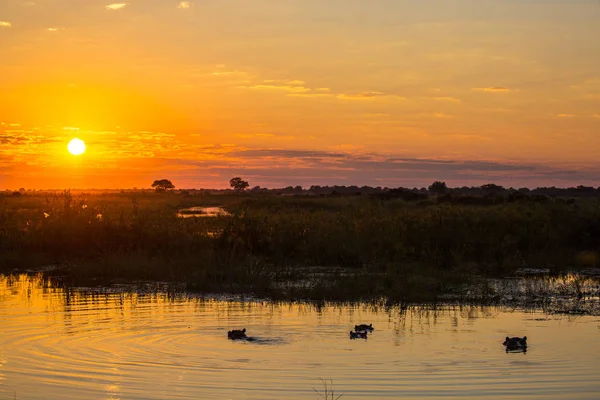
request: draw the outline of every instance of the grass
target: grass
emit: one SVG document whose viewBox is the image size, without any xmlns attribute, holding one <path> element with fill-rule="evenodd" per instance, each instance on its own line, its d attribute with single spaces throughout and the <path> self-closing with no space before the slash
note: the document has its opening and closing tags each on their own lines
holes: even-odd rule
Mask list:
<svg viewBox="0 0 600 400">
<path fill-rule="evenodd" d="M 331 379 L 329 380 L 329 384 L 326 379 L 320 378 L 321 381 L 324 387 L 323 391 L 321 392 L 313 388 L 313 392 L 314 391 L 318 394 L 321 399 L 326 400 L 335 400 L 340 399 L 343 395 L 344 394 L 335 396 L 335 392 L 333 388 L 333 384 Z"/>
<path fill-rule="evenodd" d="M 276 196 L 267 194 L 181 195 L 174 193 L 146 193 L 74 194 L 66 192 L 0 197 L 0 265 L 7 270 L 56 265 L 65 267 L 60 271 L 71 279 L 128 279 L 185 280 L 192 290 L 205 291 L 251 292 L 276 298 L 304 298 L 324 300 L 365 300 L 384 297 L 399 301 L 427 301 L 452 291 L 475 276 L 502 276 L 524 267 L 547 268 L 554 272 L 597 266 L 600 249 L 600 204 L 597 199 L 585 199 L 577 202 L 549 201 L 542 203 L 527 201 L 484 205 L 455 204 L 431 198 L 427 201 L 384 200 L 365 196 L 339 197 Z M 194 206 L 221 206 L 234 215 L 209 218 L 176 218 L 178 209 Z"/>
</svg>

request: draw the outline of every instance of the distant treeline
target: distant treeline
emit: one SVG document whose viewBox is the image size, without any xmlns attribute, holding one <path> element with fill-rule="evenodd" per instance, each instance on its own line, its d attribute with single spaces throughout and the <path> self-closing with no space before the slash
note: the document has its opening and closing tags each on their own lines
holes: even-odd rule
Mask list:
<svg viewBox="0 0 600 400">
<path fill-rule="evenodd" d="M 464 196 L 494 197 L 499 196 L 504 197 L 508 200 L 516 200 L 526 197 L 531 197 L 538 200 L 542 197 L 600 197 L 600 187 L 596 188 L 581 185 L 576 187 L 565 188 L 549 187 L 539 187 L 535 189 L 524 188 L 514 189 L 492 184 L 469 187 L 465 186 L 453 188 L 446 187 L 444 182 L 435 182 L 427 188 L 408 188 L 400 187 L 396 188 L 363 186 L 324 186 L 314 185 L 307 188 L 300 186 L 290 186 L 283 188 L 264 188 L 256 186 L 249 190 L 250 193 L 264 193 L 286 195 L 348 196 L 369 195 L 373 197 L 390 198 L 401 198 L 407 201 L 415 201 L 427 199 L 432 195 L 444 196 L 448 199 L 453 197 Z M 235 192 L 231 190 L 199 190 L 194 189 L 178 191 L 185 194 Z"/>
<path fill-rule="evenodd" d="M 394 188 L 350 185 L 352 186 L 339 185 L 327 186 L 313 185 L 307 188 L 300 186 L 290 186 L 282 188 L 268 188 L 256 186 L 244 191 L 248 193 L 259 193 L 285 195 L 353 196 L 364 195 L 376 195 L 373 197 L 390 198 L 401 198 L 408 201 L 427 199 L 431 195 L 446 196 L 447 199 L 458 196 L 479 196 L 488 197 L 501 196 L 509 200 L 514 199 L 520 199 L 526 196 L 533 197 L 539 200 L 539 196 L 548 197 L 600 197 L 600 186 L 596 188 L 589 186 L 580 185 L 576 187 L 563 188 L 551 187 L 539 187 L 534 189 L 524 188 L 507 188 L 494 184 L 487 184 L 480 186 L 447 187 L 445 182 L 437 181 L 426 188 L 408 188 L 402 187 Z M 186 195 L 235 193 L 237 190 L 227 189 L 177 189 L 170 192 Z M 104 190 L 88 190 L 80 191 L 85 193 L 110 192 L 119 192 L 123 193 L 132 192 L 154 192 L 154 189 L 142 189 L 134 188 L 124 190 L 120 189 Z M 22 195 L 49 192 L 55 192 L 51 190 L 27 190 L 23 188 L 18 191 L 5 191 L 0 194 L 18 196 Z"/>
</svg>

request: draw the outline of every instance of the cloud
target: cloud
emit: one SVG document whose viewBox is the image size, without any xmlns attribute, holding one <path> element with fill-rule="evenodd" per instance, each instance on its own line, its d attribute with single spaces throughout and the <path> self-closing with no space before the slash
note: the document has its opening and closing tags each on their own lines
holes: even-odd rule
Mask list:
<svg viewBox="0 0 600 400">
<path fill-rule="evenodd" d="M 562 114 L 557 114 L 557 117 L 562 118 L 570 118 L 575 117 L 575 114 L 567 113 L 560 113 Z"/>
<path fill-rule="evenodd" d="M 476 160 L 428 157 L 414 157 L 399 153 L 368 152 L 364 147 L 351 142 L 330 146 L 325 150 L 248 147 L 232 144 L 196 145 L 180 141 L 177 135 L 149 131 L 127 132 L 106 132 L 79 130 L 76 135 L 83 137 L 93 151 L 88 154 L 88 158 L 97 157 L 84 169 L 77 172 L 96 177 L 93 184 L 97 187 L 114 187 L 116 181 L 119 187 L 143 186 L 148 183 L 148 171 L 163 171 L 180 187 L 226 187 L 229 178 L 239 175 L 250 180 L 251 184 L 272 187 L 295 185 L 370 185 L 416 187 L 426 186 L 435 180 L 446 180 L 450 186 L 479 185 L 492 182 L 506 186 L 532 185 L 537 186 L 567 186 L 594 182 L 600 171 L 600 164 L 566 166 L 481 159 Z M 57 186 L 57 182 L 68 182 L 69 172 L 65 172 L 60 154 L 64 154 L 66 143 L 75 131 L 58 128 L 42 132 L 38 130 L 4 124 L 0 130 L 0 165 L 5 158 L 9 164 L 17 167 L 6 177 L 15 185 L 39 187 Z M 290 145 L 290 135 L 259 132 L 237 135 L 245 139 Z M 469 141 L 486 139 L 476 135 L 458 134 L 448 136 L 453 139 Z M 124 177 L 122 170 L 129 171 Z M 56 175 L 66 179 L 57 180 Z"/>
<path fill-rule="evenodd" d="M 0 134 L 0 144 L 20 144 L 20 142 L 23 142 L 23 139 L 12 135 L 6 134 Z"/>
<path fill-rule="evenodd" d="M 293 97 L 315 98 L 322 98 L 335 97 L 335 95 L 330 93 L 291 93 L 287 95 Z"/>
<path fill-rule="evenodd" d="M 246 72 L 234 70 L 218 70 L 220 71 L 215 71 L 210 73 L 210 75 L 215 76 L 233 76 L 231 75 L 248 77 L 249 76 Z"/>
<path fill-rule="evenodd" d="M 258 84 L 256 85 L 242 86 L 238 86 L 238 88 L 249 89 L 254 90 L 273 91 L 282 91 L 292 93 L 307 93 L 311 90 L 303 86 L 296 86 L 281 84 Z"/>
<path fill-rule="evenodd" d="M 334 97 L 340 100 L 364 100 L 385 99 L 406 100 L 406 98 L 395 94 L 387 93 L 376 91 L 367 91 L 355 93 L 333 93 L 330 88 L 324 87 L 312 88 L 307 85 L 306 81 L 297 79 L 264 79 L 258 82 L 250 75 L 240 71 L 217 71 L 210 74 L 215 75 L 243 74 L 249 78 L 244 85 L 237 85 L 236 88 L 250 90 L 280 92 L 285 93 L 286 96 L 305 98 L 330 98 Z M 220 69 L 225 66 L 219 66 Z"/>
<path fill-rule="evenodd" d="M 346 144 L 339 144 L 341 145 L 329 146 L 329 148 L 341 151 L 347 151 L 347 152 L 360 150 L 365 148 L 363 147 L 366 147 L 362 145 Z"/>
<path fill-rule="evenodd" d="M 599 171 L 599 166 L 570 167 L 566 168 L 541 164 L 486 160 L 466 160 L 404 157 L 378 153 L 361 152 L 362 148 L 349 144 L 329 147 L 334 151 L 304 150 L 268 148 L 244 148 L 237 146 L 227 148 L 215 146 L 200 150 L 195 150 L 196 158 L 178 161 L 188 168 L 195 167 L 204 174 L 210 173 L 221 177 L 225 185 L 227 179 L 234 174 L 240 174 L 251 180 L 253 184 L 272 187 L 300 184 L 305 186 L 314 184 L 325 185 L 341 184 L 346 185 L 377 185 L 393 187 L 401 186 L 420 187 L 439 179 L 448 181 L 452 185 L 472 185 L 477 186 L 492 182 L 507 186 L 531 185 L 538 186 L 565 186 L 593 181 Z M 478 139 L 469 135 L 457 135 L 457 139 L 470 140 Z M 217 156 L 208 157 L 206 151 Z"/>
<path fill-rule="evenodd" d="M 367 91 L 369 92 L 364 92 L 349 94 L 341 94 L 337 95 L 337 99 L 348 100 L 370 100 L 383 98 L 403 100 L 406 100 L 406 98 L 399 96 L 376 91 Z"/>
<path fill-rule="evenodd" d="M 270 157 L 274 157 L 290 159 L 323 158 L 342 158 L 347 155 L 344 153 L 334 153 L 315 150 L 305 150 L 283 149 L 246 149 L 242 150 L 237 150 L 230 153 L 231 156 L 245 158 Z"/>
<path fill-rule="evenodd" d="M 243 139 L 266 139 L 266 138 L 270 139 L 270 141 L 276 140 L 285 141 L 295 140 L 296 138 L 295 136 L 289 135 L 281 135 L 269 133 L 251 133 L 247 134 L 237 134 L 236 136 Z"/>
<path fill-rule="evenodd" d="M 461 103 L 461 100 L 457 98 L 451 97 L 428 97 L 427 99 L 433 100 L 436 101 L 444 102 Z"/>
<path fill-rule="evenodd" d="M 242 138 L 268 138 L 273 137 L 276 135 L 269 133 L 251 133 L 247 134 L 238 134 L 235 136 Z"/>
<path fill-rule="evenodd" d="M 8 28 L 12 27 L 12 23 L 7 21 L 0 21 L 0 28 L 4 27 Z"/>
<path fill-rule="evenodd" d="M 127 3 L 115 3 L 105 6 L 105 8 L 109 10 L 114 10 L 114 11 L 122 9 L 127 6 Z"/>
<path fill-rule="evenodd" d="M 6 130 L 0 131 L 0 144 L 19 145 L 24 145 L 26 144 L 31 146 L 40 145 L 51 143 L 59 141 L 56 137 L 51 137 L 39 134 L 32 130 L 16 129 L 10 129 Z"/>
<path fill-rule="evenodd" d="M 237 88 L 253 90 L 272 91 L 278 91 L 285 92 L 288 94 L 302 94 L 309 93 L 313 92 L 313 89 L 306 87 L 306 82 L 301 80 L 279 80 L 270 79 L 266 80 L 263 80 L 254 84 L 237 86 Z"/>
<path fill-rule="evenodd" d="M 182 1 L 178 4 L 177 8 L 182 9 L 189 9 L 191 6 L 191 2 L 189 1 Z"/>
<path fill-rule="evenodd" d="M 283 84 L 299 86 L 303 86 L 307 83 L 305 81 L 299 80 L 285 80 L 281 81 L 275 80 L 266 80 L 263 82 L 268 83 L 283 83 Z"/>
<path fill-rule="evenodd" d="M 504 87 L 485 87 L 483 88 L 472 88 L 472 91 L 482 92 L 493 93 L 506 93 L 512 91 L 511 89 Z"/>
</svg>

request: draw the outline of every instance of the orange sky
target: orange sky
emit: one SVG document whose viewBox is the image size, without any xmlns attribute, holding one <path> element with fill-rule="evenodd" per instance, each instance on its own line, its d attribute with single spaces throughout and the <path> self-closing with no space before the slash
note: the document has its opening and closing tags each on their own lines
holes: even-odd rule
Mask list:
<svg viewBox="0 0 600 400">
<path fill-rule="evenodd" d="M 493 182 L 509 186 L 598 185 L 600 150 L 600 59 L 600 4 L 593 1 L 491 1 L 305 0 L 208 0 L 183 2 L 167 0 L 135 0 L 113 3 L 97 0 L 1 0 L 0 15 L 0 188 L 105 188 L 148 187 L 154 179 L 169 178 L 179 187 L 225 187 L 230 176 L 241 175 L 253 185 L 276 187 L 292 185 L 331 184 L 420 187 L 440 178 L 452 186 L 475 185 Z M 75 135 L 86 141 L 89 150 L 79 158 L 69 155 L 65 146 Z"/>
</svg>

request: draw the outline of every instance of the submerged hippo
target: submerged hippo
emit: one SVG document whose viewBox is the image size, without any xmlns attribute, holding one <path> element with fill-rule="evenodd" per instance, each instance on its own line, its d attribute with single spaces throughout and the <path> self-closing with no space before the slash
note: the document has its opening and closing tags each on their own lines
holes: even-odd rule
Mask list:
<svg viewBox="0 0 600 400">
<path fill-rule="evenodd" d="M 371 333 L 374 329 L 371 322 L 371 324 L 367 325 L 365 324 L 355 325 L 355 331 L 371 331 Z"/>
<path fill-rule="evenodd" d="M 246 338 L 246 329 L 244 328 L 241 330 L 236 330 L 228 331 L 228 338 L 232 340 L 241 339 Z"/>
<path fill-rule="evenodd" d="M 361 331 L 356 332 L 350 331 L 350 339 L 356 339 L 358 338 L 367 339 L 368 335 L 366 331 L 361 332 Z"/>
<path fill-rule="evenodd" d="M 527 337 L 525 336 L 522 338 L 518 337 L 514 337 L 510 338 L 507 336 L 504 341 L 503 345 L 506 346 L 506 351 L 522 350 L 526 350 L 527 348 Z"/>
</svg>

